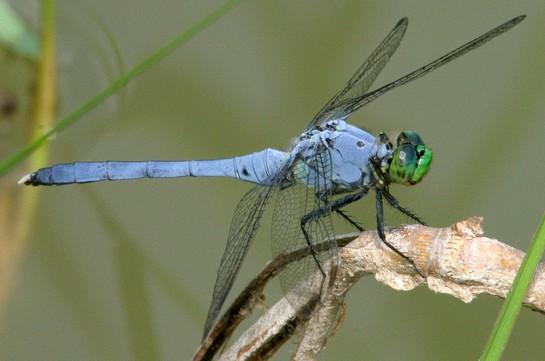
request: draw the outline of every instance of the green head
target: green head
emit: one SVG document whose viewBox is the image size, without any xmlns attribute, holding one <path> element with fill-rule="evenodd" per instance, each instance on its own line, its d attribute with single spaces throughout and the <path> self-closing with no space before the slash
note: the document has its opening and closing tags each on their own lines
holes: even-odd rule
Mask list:
<svg viewBox="0 0 545 361">
<path fill-rule="evenodd" d="M 393 153 L 388 170 L 388 174 L 392 183 L 399 183 L 407 185 L 413 185 L 419 183 L 426 174 L 431 164 L 432 158 L 432 150 L 425 145 L 419 135 L 412 131 L 404 131 L 399 136 L 397 140 L 397 147 Z"/>
</svg>

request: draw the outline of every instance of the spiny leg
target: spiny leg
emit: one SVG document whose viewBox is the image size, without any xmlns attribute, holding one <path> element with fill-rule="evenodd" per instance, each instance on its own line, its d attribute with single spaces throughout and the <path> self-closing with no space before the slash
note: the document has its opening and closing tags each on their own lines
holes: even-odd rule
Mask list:
<svg viewBox="0 0 545 361">
<path fill-rule="evenodd" d="M 389 204 L 391 206 L 415 221 L 423 225 L 427 225 L 424 221 L 411 211 L 406 208 L 402 207 L 399 203 L 396 198 L 387 191 L 383 191 L 382 193 L 384 197 Z"/>
<path fill-rule="evenodd" d="M 303 219 L 301 219 L 301 227 L 303 234 L 308 246 L 309 246 L 311 253 L 311 254 L 319 269 L 323 277 L 326 277 L 325 271 L 323 269 L 318 259 L 316 250 L 314 248 L 310 240 L 310 238 L 306 230 L 305 229 L 305 225 Z"/>
<path fill-rule="evenodd" d="M 412 265 L 416 271 L 420 276 L 425 277 L 423 273 L 419 270 L 414 261 L 409 257 L 404 254 L 391 244 L 387 241 L 384 232 L 384 223 L 383 204 L 382 199 L 383 191 L 379 189 L 376 189 L 376 209 L 377 231 L 379 236 L 384 244 Z"/>
<path fill-rule="evenodd" d="M 357 229 L 359 230 L 357 231 L 363 232 L 365 228 L 361 227 L 360 223 L 354 220 L 343 211 L 337 208 L 336 213 L 340 216 L 346 221 Z"/>
<path fill-rule="evenodd" d="M 355 220 L 344 211 L 340 209 L 335 209 L 335 212 L 342 218 L 347 222 L 353 226 L 359 231 L 362 232 L 366 230 L 361 226 L 361 223 Z M 320 193 L 316 195 L 321 201 L 326 202 L 327 202 L 326 194 L 324 193 Z M 367 188 L 360 190 L 361 194 L 360 198 L 368 193 L 368 189 Z"/>
<path fill-rule="evenodd" d="M 381 160 L 376 156 L 374 156 L 369 159 L 373 175 L 377 180 L 379 185 L 380 185 L 386 189 L 391 182 L 388 174 L 381 169 Z"/>
<path fill-rule="evenodd" d="M 342 197 L 333 201 L 323 200 L 325 205 L 310 212 L 304 215 L 301 219 L 300 223 L 302 231 L 312 256 L 318 267 L 324 278 L 326 275 L 319 261 L 318 256 L 313 244 L 307 231 L 305 227 L 309 221 L 316 219 L 328 214 L 332 211 L 336 211 L 347 205 L 360 199 L 367 194 L 367 188 L 356 193 L 350 194 Z"/>
</svg>

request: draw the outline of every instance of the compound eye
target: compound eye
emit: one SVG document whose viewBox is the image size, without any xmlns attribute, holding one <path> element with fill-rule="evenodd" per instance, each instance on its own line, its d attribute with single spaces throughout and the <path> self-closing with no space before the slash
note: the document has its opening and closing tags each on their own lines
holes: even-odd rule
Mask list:
<svg viewBox="0 0 545 361">
<path fill-rule="evenodd" d="M 402 150 L 400 150 L 398 154 L 398 162 L 399 166 L 403 167 L 405 164 L 407 156 L 406 152 Z"/>
<path fill-rule="evenodd" d="M 425 145 L 421 144 L 420 144 L 415 147 L 415 151 L 418 159 L 419 160 L 423 157 L 425 157 L 427 148 L 426 147 Z"/>
</svg>

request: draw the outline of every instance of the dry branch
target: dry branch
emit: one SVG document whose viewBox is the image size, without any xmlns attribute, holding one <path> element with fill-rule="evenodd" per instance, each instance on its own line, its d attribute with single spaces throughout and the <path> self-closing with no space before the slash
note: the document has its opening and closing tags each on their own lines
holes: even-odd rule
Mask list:
<svg viewBox="0 0 545 361">
<path fill-rule="evenodd" d="M 301 320 L 290 304 L 282 299 L 271 308 L 220 356 L 220 360 L 239 360 L 262 359 L 268 357 L 299 329 L 301 338 L 293 357 L 297 360 L 314 360 L 326 343 L 337 323 L 343 322 L 338 317 L 346 293 L 362 276 L 373 274 L 377 280 L 396 290 L 410 290 L 421 284 L 426 284 L 430 290 L 451 295 L 465 302 L 469 302 L 482 293 L 505 298 L 524 256 L 523 252 L 483 235 L 480 218 L 475 217 L 444 228 L 432 228 L 419 225 L 407 225 L 390 229 L 387 234 L 388 241 L 415 262 L 420 272 L 427 276 L 424 280 L 411 265 L 384 245 L 374 231 L 364 232 L 348 243 L 349 237 L 340 238 L 339 258 L 340 262 L 337 278 L 332 290 L 323 296 L 320 306 L 309 320 Z M 539 312 L 545 312 L 545 264 L 540 264 L 524 305 Z M 248 303 L 239 310 L 239 320 L 251 311 L 256 298 L 260 295 L 267 280 L 278 272 L 281 267 L 273 260 L 265 269 L 270 275 L 257 289 Z M 220 346 L 213 337 L 209 338 L 201 346 L 194 360 L 211 359 L 212 353 L 203 352 L 203 348 L 217 350 Z M 199 353 L 207 356 L 198 358 Z"/>
</svg>

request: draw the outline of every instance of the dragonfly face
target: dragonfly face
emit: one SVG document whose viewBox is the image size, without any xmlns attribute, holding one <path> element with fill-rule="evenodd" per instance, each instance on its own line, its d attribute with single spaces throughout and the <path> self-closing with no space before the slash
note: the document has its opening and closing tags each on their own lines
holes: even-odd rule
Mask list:
<svg viewBox="0 0 545 361">
<path fill-rule="evenodd" d="M 427 173 L 432 161 L 432 149 L 426 146 L 418 134 L 412 131 L 404 131 L 398 136 L 397 143 L 397 147 L 394 152 L 388 170 L 391 183 L 398 183 L 408 185 L 413 185 L 419 183 Z"/>
</svg>

